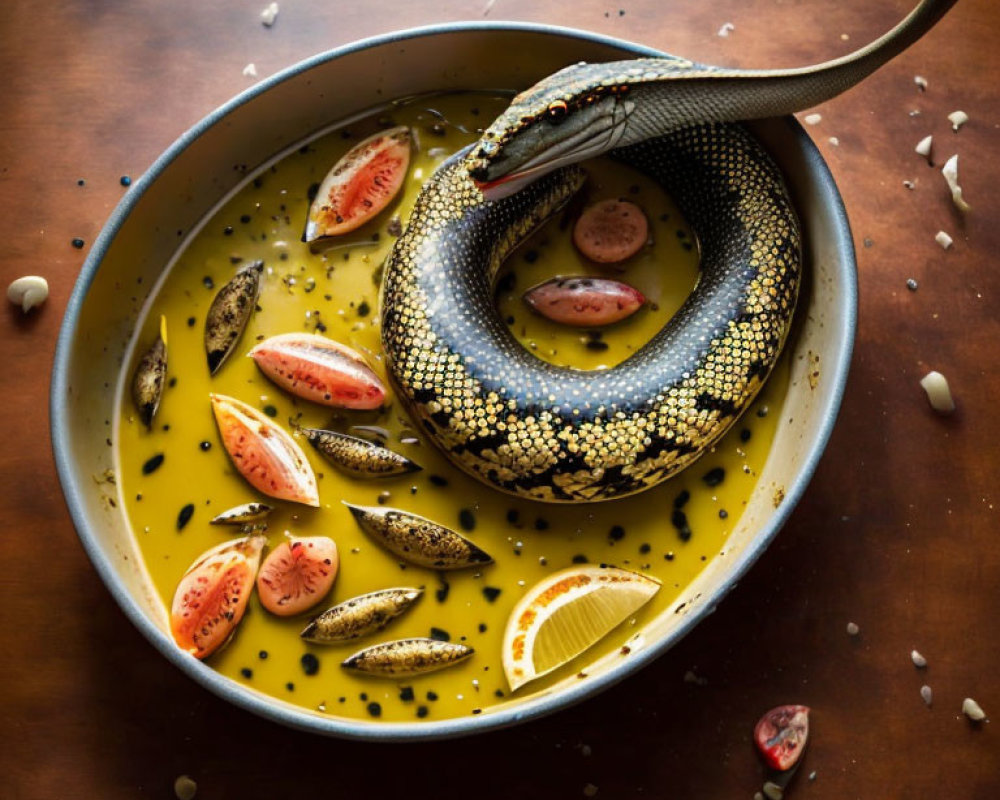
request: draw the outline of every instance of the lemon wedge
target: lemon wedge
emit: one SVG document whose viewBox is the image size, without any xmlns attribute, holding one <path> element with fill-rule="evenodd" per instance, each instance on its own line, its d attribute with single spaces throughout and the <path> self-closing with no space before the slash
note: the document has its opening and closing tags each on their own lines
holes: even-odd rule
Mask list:
<svg viewBox="0 0 1000 800">
<path fill-rule="evenodd" d="M 502 648 L 503 667 L 512 691 L 528 682 L 555 670 L 592 646 L 652 598 L 660 587 L 660 583 L 652 578 L 620 568 L 579 565 L 554 573 L 531 588 L 515 607 L 507 623 Z"/>
</svg>

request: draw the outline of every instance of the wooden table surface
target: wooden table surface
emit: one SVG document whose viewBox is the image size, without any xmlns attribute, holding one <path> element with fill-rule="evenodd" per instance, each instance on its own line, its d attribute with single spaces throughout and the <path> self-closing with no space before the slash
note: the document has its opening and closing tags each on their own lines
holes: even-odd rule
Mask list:
<svg viewBox="0 0 1000 800">
<path fill-rule="evenodd" d="M 52 290 L 46 305 L 27 316 L 8 303 L 0 317 L 5 358 L 0 382 L 8 413 L 0 454 L 0 765 L 0 796 L 12 798 L 170 798 L 179 773 L 196 778 L 199 798 L 374 797 L 578 798 L 596 789 L 600 798 L 751 798 L 764 777 L 750 740 L 756 717 L 774 705 L 797 701 L 813 707 L 813 736 L 803 768 L 785 796 L 796 798 L 1000 798 L 1000 733 L 994 723 L 971 724 L 960 711 L 967 695 L 1000 716 L 1000 555 L 998 314 L 1000 233 L 1000 93 L 1000 9 L 993 0 L 964 0 L 921 42 L 852 92 L 819 108 L 823 120 L 808 129 L 832 167 L 852 221 L 860 271 L 860 322 L 851 374 L 836 430 L 805 497 L 778 538 L 716 614 L 654 665 L 580 707 L 510 730 L 460 741 L 403 746 L 344 742 L 288 731 L 223 703 L 173 668 L 131 627 L 91 567 L 78 541 L 59 489 L 49 444 L 47 402 L 53 347 L 64 308 L 87 249 L 124 191 L 118 177 L 139 175 L 183 130 L 254 81 L 241 73 L 251 61 L 262 78 L 307 56 L 356 39 L 415 25 L 484 17 L 561 24 L 622 37 L 709 63 L 757 67 L 805 65 L 845 53 L 884 32 L 910 9 L 911 0 L 617 0 L 622 5 L 584 0 L 436 0 L 432 2 L 285 0 L 272 29 L 259 22 L 265 0 L 50 0 L 8 0 L 0 11 L 0 278 L 4 284 L 23 274 L 44 274 Z M 933 414 L 917 381 L 931 368 L 949 377 L 959 407 L 949 419 Z M 951 153 L 960 153 L 961 181 L 972 210 L 964 217 L 953 208 L 938 167 Z M 935 135 L 934 169 L 912 151 L 927 133 Z M 945 115 L 961 108 L 969 123 L 954 134 Z M 934 241 L 938 229 L 955 237 L 947 252 Z M 910 663 L 914 647 L 929 659 L 924 671 Z M 918 693 L 925 682 L 934 689 L 930 709 Z M 918 73 L 929 81 L 924 93 L 913 82 Z M 704 682 L 684 681 L 692 669 Z"/>
</svg>

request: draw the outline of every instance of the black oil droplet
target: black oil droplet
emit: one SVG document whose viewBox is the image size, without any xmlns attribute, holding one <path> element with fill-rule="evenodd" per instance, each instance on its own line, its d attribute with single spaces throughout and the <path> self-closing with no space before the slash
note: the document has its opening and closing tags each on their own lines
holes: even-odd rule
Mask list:
<svg viewBox="0 0 1000 800">
<path fill-rule="evenodd" d="M 743 428 L 740 433 L 740 441 L 744 443 L 748 442 L 753 434 L 749 428 Z"/>
<path fill-rule="evenodd" d="M 640 554 L 648 554 L 651 550 L 651 545 L 648 543 L 644 543 L 640 545 L 639 550 Z"/>
<path fill-rule="evenodd" d="M 672 514 L 671 518 L 671 522 L 677 531 L 678 535 L 682 541 L 687 541 L 691 538 L 692 532 L 685 513 L 679 509 L 675 509 Z"/>
<path fill-rule="evenodd" d="M 719 518 L 724 520 L 728 518 L 728 514 L 727 510 L 723 509 L 720 509 L 718 513 Z"/>
<path fill-rule="evenodd" d="M 194 327 L 196 323 L 196 318 L 194 317 L 190 317 L 187 319 L 187 323 L 188 327 Z"/>
<path fill-rule="evenodd" d="M 419 718 L 423 718 L 428 715 L 429 711 L 428 707 L 423 705 L 419 705 L 416 710 L 416 716 Z"/>
<path fill-rule="evenodd" d="M 399 699 L 403 702 L 410 702 L 415 699 L 415 695 L 412 687 L 401 687 L 399 693 Z"/>
<path fill-rule="evenodd" d="M 673 506 L 676 510 L 684 507 L 690 498 L 690 492 L 685 489 L 680 492 L 675 498 L 673 502 Z"/>
<path fill-rule="evenodd" d="M 450 584 L 441 576 L 438 577 L 442 585 L 436 590 L 435 595 L 436 598 L 439 603 L 444 603 L 448 596 L 450 589 Z"/>
<path fill-rule="evenodd" d="M 578 554 L 573 556 L 572 563 L 577 564 L 582 564 L 587 563 L 588 560 L 585 554 Z"/>
<path fill-rule="evenodd" d="M 534 526 L 536 530 L 547 530 L 549 527 L 549 522 L 545 519 L 540 517 L 535 520 Z"/>
<path fill-rule="evenodd" d="M 362 300 L 357 308 L 357 312 L 358 316 L 363 317 L 367 317 L 370 312 L 370 307 L 367 301 Z"/>
<path fill-rule="evenodd" d="M 71 243 L 74 248 L 78 249 L 82 249 L 85 244 L 84 240 L 81 238 L 74 238 Z"/>
<path fill-rule="evenodd" d="M 426 694 L 427 701 L 434 701 L 438 700 L 438 696 L 436 692 L 432 691 L 428 691 Z"/>
<path fill-rule="evenodd" d="M 275 406 L 271 405 L 266 405 L 262 410 L 268 417 L 275 418 L 278 412 Z"/>
<path fill-rule="evenodd" d="M 301 657 L 300 661 L 302 668 L 305 674 L 311 676 L 316 674 L 319 670 L 320 664 L 318 659 L 313 653 L 306 653 Z"/>
<path fill-rule="evenodd" d="M 192 517 L 195 509 L 194 505 L 191 503 L 187 503 L 180 511 L 177 518 L 176 525 L 177 531 L 181 531 L 188 523 Z"/>
<path fill-rule="evenodd" d="M 211 449 L 212 443 L 206 440 L 199 443 L 199 448 L 203 451 L 207 451 Z"/>
<path fill-rule="evenodd" d="M 715 467 L 703 475 L 702 479 L 705 484 L 710 487 L 714 487 L 719 485 L 725 480 L 725 470 L 721 467 Z"/>
<path fill-rule="evenodd" d="M 614 525 L 610 530 L 608 535 L 610 540 L 615 541 L 619 541 L 624 538 L 625 534 L 625 529 L 620 525 Z"/>
<path fill-rule="evenodd" d="M 206 289 L 210 290 L 214 288 L 214 281 L 211 276 L 205 275 L 207 276 L 203 276 L 202 281 L 203 285 Z"/>
<path fill-rule="evenodd" d="M 367 706 L 367 710 L 370 715 L 374 717 L 380 717 L 382 712 L 381 705 L 377 702 L 370 702 Z"/>
<path fill-rule="evenodd" d="M 145 475 L 149 475 L 158 469 L 164 461 L 165 457 L 163 453 L 158 453 L 147 460 L 142 467 L 142 473 Z"/>
<path fill-rule="evenodd" d="M 432 484 L 436 486 L 443 487 L 448 485 L 447 479 L 441 476 L 434 474 L 429 475 L 429 479 Z"/>
<path fill-rule="evenodd" d="M 470 509 L 464 508 L 460 510 L 458 517 L 459 523 L 462 529 L 466 531 L 471 531 L 475 529 L 476 525 L 476 519 L 474 514 Z"/>
<path fill-rule="evenodd" d="M 241 676 L 247 679 L 252 678 L 253 674 L 252 668 L 245 667 L 240 670 Z"/>
<path fill-rule="evenodd" d="M 482 589 L 482 592 L 486 600 L 491 603 L 495 601 L 500 595 L 502 590 L 499 588 L 487 586 Z"/>
<path fill-rule="evenodd" d="M 450 641 L 450 634 L 445 630 L 435 627 L 431 627 L 429 637 L 432 639 L 439 641 L 446 642 Z"/>
</svg>

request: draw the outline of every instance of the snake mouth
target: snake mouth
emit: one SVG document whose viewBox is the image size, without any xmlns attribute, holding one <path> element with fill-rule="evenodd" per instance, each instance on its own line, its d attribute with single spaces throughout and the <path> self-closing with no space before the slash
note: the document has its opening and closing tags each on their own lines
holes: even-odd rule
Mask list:
<svg viewBox="0 0 1000 800">
<path fill-rule="evenodd" d="M 477 170 L 472 178 L 486 200 L 497 200 L 510 196 L 547 173 L 560 167 L 600 155 L 618 146 L 626 130 L 628 120 L 633 107 L 630 103 L 616 103 L 609 113 L 598 118 L 591 124 L 532 154 L 510 172 L 493 179 L 481 180 L 479 176 L 486 177 L 490 168 Z"/>
</svg>

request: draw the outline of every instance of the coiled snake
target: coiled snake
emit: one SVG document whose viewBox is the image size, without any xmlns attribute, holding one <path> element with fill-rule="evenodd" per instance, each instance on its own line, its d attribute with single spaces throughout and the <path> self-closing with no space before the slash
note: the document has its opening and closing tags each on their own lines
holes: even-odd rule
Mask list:
<svg viewBox="0 0 1000 800">
<path fill-rule="evenodd" d="M 575 502 L 611 499 L 638 492 L 674 475 L 719 439 L 754 397 L 776 361 L 788 333 L 802 276 L 799 224 L 778 168 L 747 132 L 730 121 L 782 115 L 817 104 L 849 88 L 922 36 L 956 0 L 923 0 L 905 20 L 879 40 L 849 56 L 814 67 L 781 71 L 738 71 L 705 66 L 670 57 L 568 67 L 522 93 L 471 148 L 452 157 L 427 181 L 385 266 L 381 300 L 383 345 L 397 393 L 431 438 L 456 465 L 500 490 L 542 501 Z M 585 174 L 571 163 L 606 152 L 661 181 L 696 232 L 701 246 L 701 277 L 681 309 L 651 341 L 620 365 L 596 373 L 560 368 L 538 360 L 513 339 L 494 309 L 493 280 L 504 257 L 579 189 Z"/>
</svg>

